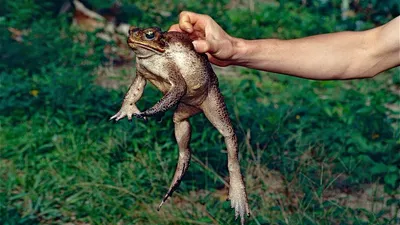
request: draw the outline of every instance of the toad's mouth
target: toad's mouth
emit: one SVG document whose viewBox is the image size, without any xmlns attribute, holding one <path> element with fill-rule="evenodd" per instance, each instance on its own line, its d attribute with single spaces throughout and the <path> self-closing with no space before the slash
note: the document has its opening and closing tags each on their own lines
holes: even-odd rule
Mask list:
<svg viewBox="0 0 400 225">
<path fill-rule="evenodd" d="M 138 42 L 130 41 L 132 40 L 128 39 L 128 44 L 133 50 L 137 50 L 141 48 L 143 48 L 147 50 L 152 51 L 156 53 L 161 53 L 165 52 L 165 50 L 159 47 L 155 46 L 151 46 L 151 47 L 145 44 Z"/>
</svg>

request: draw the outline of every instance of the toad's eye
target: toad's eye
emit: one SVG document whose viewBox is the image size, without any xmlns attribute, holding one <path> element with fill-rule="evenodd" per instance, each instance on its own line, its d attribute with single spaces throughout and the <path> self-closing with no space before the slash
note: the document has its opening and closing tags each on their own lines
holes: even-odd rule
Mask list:
<svg viewBox="0 0 400 225">
<path fill-rule="evenodd" d="M 153 31 L 149 31 L 145 33 L 145 35 L 146 39 L 151 40 L 155 37 L 155 33 Z"/>
</svg>

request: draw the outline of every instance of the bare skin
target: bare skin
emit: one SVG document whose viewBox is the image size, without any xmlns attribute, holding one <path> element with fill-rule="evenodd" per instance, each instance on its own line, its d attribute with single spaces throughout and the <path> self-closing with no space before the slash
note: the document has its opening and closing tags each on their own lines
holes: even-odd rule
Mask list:
<svg viewBox="0 0 400 225">
<path fill-rule="evenodd" d="M 250 211 L 248 204 L 246 191 L 239 165 L 237 138 L 235 134 L 222 96 L 218 87 L 218 80 L 205 54 L 199 54 L 195 52 L 192 41 L 187 34 L 176 32 L 162 32 L 157 28 L 142 29 L 131 27 L 129 33 L 128 44 L 136 54 L 137 70 L 136 75 L 124 99 L 120 111 L 110 118 L 117 121 L 127 116 L 129 120 L 134 116 L 140 118 L 146 118 L 166 111 L 177 106 L 173 118 L 175 126 L 175 135 L 179 149 L 179 157 L 175 173 L 169 189 L 158 208 L 158 210 L 179 185 L 188 168 L 191 156 L 190 142 L 191 132 L 189 118 L 198 113 L 203 112 L 208 119 L 224 137 L 228 153 L 228 168 L 230 177 L 229 198 L 232 206 L 235 210 L 235 218 L 240 214 L 242 224 L 244 224 L 244 214 L 249 215 Z M 136 103 L 142 96 L 146 81 L 150 82 L 165 94 L 153 107 L 142 112 L 137 108 Z"/>
<path fill-rule="evenodd" d="M 180 14 L 179 23 L 171 26 L 170 31 L 187 32 L 192 39 L 196 51 L 200 53 L 207 53 L 210 61 L 215 64 L 221 66 L 236 65 L 310 79 L 323 80 L 333 80 L 367 78 L 372 77 L 386 70 L 400 65 L 400 16 L 384 25 L 369 30 L 357 32 L 342 32 L 325 34 L 290 40 L 267 39 L 253 40 L 246 40 L 233 37 L 227 34 L 210 16 L 185 11 Z"/>
</svg>

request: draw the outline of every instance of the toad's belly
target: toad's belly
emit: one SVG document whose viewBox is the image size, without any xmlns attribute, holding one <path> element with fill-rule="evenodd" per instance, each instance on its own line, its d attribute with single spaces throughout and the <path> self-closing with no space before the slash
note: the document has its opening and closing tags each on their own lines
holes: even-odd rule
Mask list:
<svg viewBox="0 0 400 225">
<path fill-rule="evenodd" d="M 185 103 L 186 104 L 195 106 L 199 105 L 203 102 L 207 95 L 209 88 L 209 83 L 208 79 L 202 80 L 198 80 L 194 81 L 193 79 L 191 80 L 184 80 L 186 81 L 187 89 L 186 94 L 182 97 L 181 102 Z M 165 94 L 170 90 L 171 86 L 171 84 L 167 81 L 165 81 L 161 79 L 148 79 L 149 83 L 150 82 L 158 89 L 164 94 Z"/>
</svg>

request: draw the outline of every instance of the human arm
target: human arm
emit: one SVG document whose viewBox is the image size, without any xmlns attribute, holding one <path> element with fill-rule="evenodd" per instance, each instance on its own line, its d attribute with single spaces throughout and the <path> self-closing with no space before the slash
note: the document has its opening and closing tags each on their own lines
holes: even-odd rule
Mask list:
<svg viewBox="0 0 400 225">
<path fill-rule="evenodd" d="M 370 77 L 390 68 L 400 65 L 400 16 L 384 25 L 370 30 L 357 32 L 342 32 L 318 35 L 298 39 L 286 40 L 270 39 L 248 40 L 232 37 L 225 32 L 210 16 L 189 12 L 181 12 L 179 24 L 173 25 L 170 30 L 187 31 L 194 40 L 195 49 L 199 52 L 208 52 L 209 58 L 212 63 L 222 66 L 233 65 L 245 66 L 250 68 L 279 73 L 310 79 L 326 80 L 331 79 L 352 79 Z"/>
</svg>

